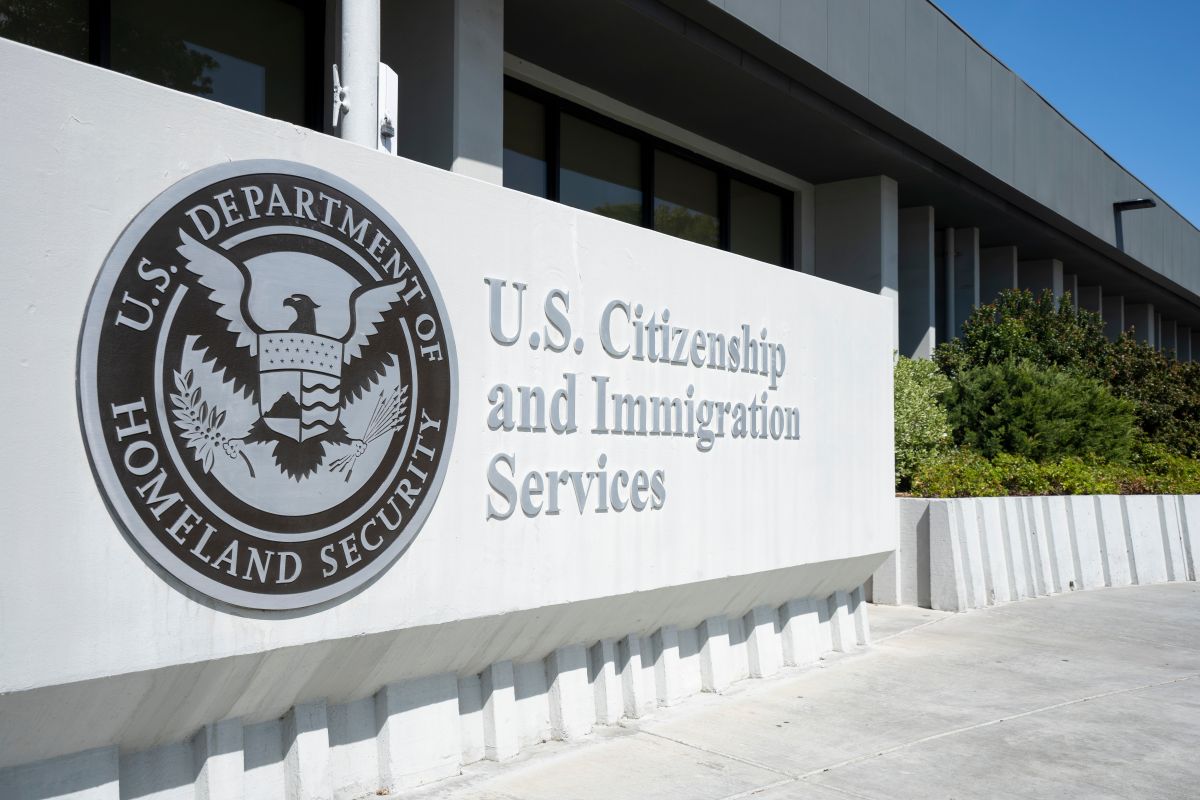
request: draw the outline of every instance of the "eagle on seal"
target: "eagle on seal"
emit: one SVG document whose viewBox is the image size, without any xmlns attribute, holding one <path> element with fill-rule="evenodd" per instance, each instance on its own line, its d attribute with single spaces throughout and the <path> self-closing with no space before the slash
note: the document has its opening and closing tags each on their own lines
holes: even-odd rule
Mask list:
<svg viewBox="0 0 1200 800">
<path fill-rule="evenodd" d="M 365 449 L 364 441 L 350 438 L 339 418 L 342 411 L 376 385 L 396 361 L 389 344 L 405 340 L 397 318 L 386 318 L 391 307 L 400 301 L 406 280 L 357 287 L 349 297 L 349 324 L 339 337 L 318 333 L 315 311 L 320 307 L 309 295 L 297 290 L 281 302 L 296 318 L 285 330 L 265 330 L 250 313 L 251 273 L 245 264 L 198 241 L 181 229 L 178 250 L 200 286 L 208 290 L 206 303 L 197 305 L 224 322 L 214 327 L 211 317 L 195 311 L 196 329 L 201 330 L 196 347 L 203 363 L 212 363 L 213 375 L 258 406 L 259 415 L 245 436 L 225 442 L 226 453 L 235 458 L 242 444 L 270 443 L 277 467 L 297 482 L 313 473 L 325 461 L 327 445 L 353 444 L 358 455 Z"/>
</svg>

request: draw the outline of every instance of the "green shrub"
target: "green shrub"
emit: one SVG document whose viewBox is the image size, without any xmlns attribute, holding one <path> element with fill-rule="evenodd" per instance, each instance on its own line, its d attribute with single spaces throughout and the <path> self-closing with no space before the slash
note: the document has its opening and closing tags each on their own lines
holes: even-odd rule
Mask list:
<svg viewBox="0 0 1200 800">
<path fill-rule="evenodd" d="M 1172 452 L 1193 457 L 1200 457 L 1200 364 L 1179 362 L 1124 334 L 1109 350 L 1106 379 L 1114 394 L 1134 402 L 1136 420 L 1148 441 L 1160 444 Z"/>
<path fill-rule="evenodd" d="M 1014 361 L 1027 361 L 1043 367 L 1056 367 L 1093 378 L 1104 378 L 1108 346 L 1101 318 L 1094 312 L 1073 309 L 1069 294 L 1056 301 L 1049 289 L 1036 298 L 1027 290 L 1005 290 L 995 302 L 977 307 L 964 324 L 960 337 L 938 346 L 934 359 L 952 379 L 969 369 Z"/>
<path fill-rule="evenodd" d="M 894 375 L 895 462 L 895 476 L 897 488 L 907 489 L 917 468 L 930 457 L 943 451 L 951 442 L 951 430 L 945 409 L 937 399 L 949 389 L 950 382 L 931 361 L 900 357 L 895 366 Z"/>
<path fill-rule="evenodd" d="M 1010 453 L 1040 462 L 1070 456 L 1090 456 L 1112 461 L 1121 461 L 1129 455 L 1134 433 L 1133 403 L 1114 397 L 1102 383 L 1081 376 L 1027 362 L 1007 362 L 968 369 L 960 374 L 945 396 L 949 417 L 957 442 L 989 458 L 1001 453 Z"/>
<path fill-rule="evenodd" d="M 951 451 L 929 459 L 918 469 L 912 480 L 912 493 L 927 497 L 1013 496 L 1122 494 L 1200 494 L 1200 461 L 1181 456 L 1157 444 L 1143 443 L 1138 446 L 1129 464 L 1090 460 L 1072 456 L 1040 464 L 1020 456 L 1001 454 L 990 460 L 968 450 Z"/>
<path fill-rule="evenodd" d="M 1135 449 L 1131 463 L 1136 476 L 1141 482 L 1141 491 L 1126 491 L 1122 493 L 1185 494 L 1200 494 L 1200 461 L 1180 454 L 1159 443 L 1147 441 L 1140 443 Z"/>
<path fill-rule="evenodd" d="M 921 464 L 912 478 L 912 493 L 924 497 L 967 497 L 1000 496 L 1007 494 L 998 469 L 987 459 L 968 450 L 952 450 L 931 457 Z"/>
</svg>

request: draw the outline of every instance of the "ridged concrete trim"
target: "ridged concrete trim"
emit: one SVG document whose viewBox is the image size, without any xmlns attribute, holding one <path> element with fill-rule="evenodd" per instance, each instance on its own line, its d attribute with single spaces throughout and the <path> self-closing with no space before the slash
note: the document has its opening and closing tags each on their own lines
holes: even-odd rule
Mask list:
<svg viewBox="0 0 1200 800">
<path fill-rule="evenodd" d="M 793 599 L 779 607 L 758 606 L 739 617 L 709 617 L 692 629 L 666 625 L 655 631 L 559 647 L 539 660 L 525 663 L 497 662 L 475 675 L 436 674 L 381 686 L 372 696 L 337 705 L 318 700 L 294 706 L 280 719 L 244 726 L 239 718 L 213 721 L 188 739 L 129 754 L 108 747 L 0 770 L 0 797 L 10 800 L 105 800 L 280 797 L 289 800 L 342 800 L 415 787 L 458 774 L 463 765 L 486 759 L 502 762 L 543 741 L 574 739 L 588 735 L 594 727 L 651 714 L 655 708 L 675 705 L 700 692 L 719 692 L 741 679 L 767 677 L 785 667 L 807 665 L 829 651 L 846 651 L 871 644 L 863 587 L 849 592 L 839 591 L 827 597 Z"/>
<path fill-rule="evenodd" d="M 1083 589 L 1197 579 L 1200 552 L 1200 496 L 1103 496 L 930 499 L 899 499 L 899 549 L 873 576 L 873 601 L 880 603 L 915 605 L 941 610 L 960 611 L 1032 597 Z"/>
</svg>

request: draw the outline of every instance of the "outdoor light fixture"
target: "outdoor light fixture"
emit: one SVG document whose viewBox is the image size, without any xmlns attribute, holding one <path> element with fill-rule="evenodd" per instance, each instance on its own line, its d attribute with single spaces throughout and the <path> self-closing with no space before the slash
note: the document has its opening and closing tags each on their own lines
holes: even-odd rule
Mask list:
<svg viewBox="0 0 1200 800">
<path fill-rule="evenodd" d="M 1150 198 L 1141 198 L 1130 200 L 1117 202 L 1113 204 L 1114 210 L 1118 213 L 1129 210 L 1152 208 L 1157 206 L 1156 200 Z"/>
<path fill-rule="evenodd" d="M 1138 198 L 1132 200 L 1113 202 L 1114 216 L 1115 239 L 1117 248 L 1124 251 L 1123 227 L 1121 214 L 1125 211 L 1153 208 L 1157 206 L 1157 202 L 1151 198 Z"/>
</svg>

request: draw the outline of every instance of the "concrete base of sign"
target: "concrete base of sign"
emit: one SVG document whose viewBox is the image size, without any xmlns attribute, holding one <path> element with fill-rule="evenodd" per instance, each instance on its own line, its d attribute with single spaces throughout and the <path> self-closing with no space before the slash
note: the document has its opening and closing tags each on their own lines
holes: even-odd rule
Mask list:
<svg viewBox="0 0 1200 800">
<path fill-rule="evenodd" d="M 758 605 L 743 614 L 709 616 L 693 627 L 665 625 L 650 633 L 558 647 L 541 659 L 515 664 L 506 659 L 465 677 L 449 673 L 387 683 L 370 696 L 340 703 L 317 700 L 293 706 L 279 718 L 255 722 L 234 717 L 206 724 L 190 738 L 128 753 L 104 747 L 0 771 L 0 797 L 84 800 L 283 797 L 291 799 L 350 798 L 413 787 L 458 774 L 462 765 L 486 759 L 503 760 L 548 739 L 573 739 L 589 734 L 594 725 L 616 724 L 622 717 L 642 717 L 652 712 L 651 692 L 657 690 L 656 706 L 673 706 L 700 692 L 718 692 L 741 679 L 770 677 L 786 666 L 806 664 L 831 651 L 845 652 L 870 643 L 870 630 L 863 588 L 792 600 L 779 606 Z"/>
<path fill-rule="evenodd" d="M 1200 562 L 1200 496 L 1100 496 L 922 499 L 899 499 L 899 548 L 873 576 L 873 602 L 917 606 L 957 612 L 1035 596 L 1093 588 L 1197 579 Z"/>
</svg>

